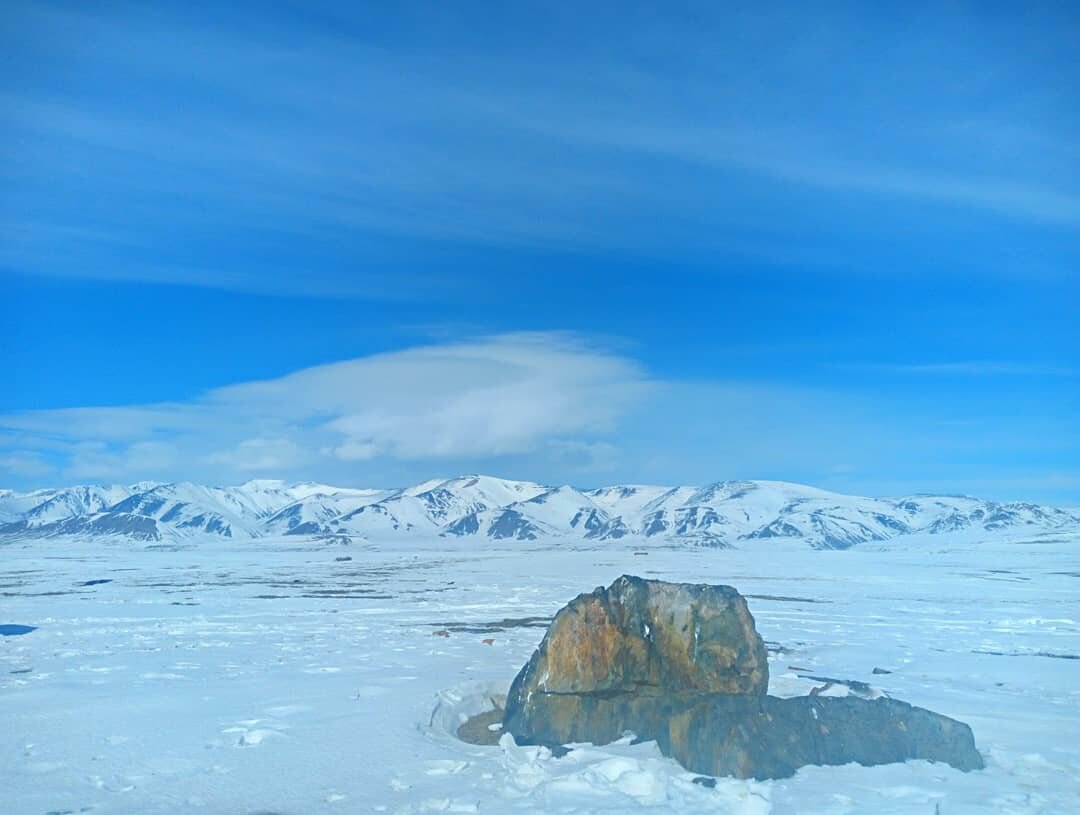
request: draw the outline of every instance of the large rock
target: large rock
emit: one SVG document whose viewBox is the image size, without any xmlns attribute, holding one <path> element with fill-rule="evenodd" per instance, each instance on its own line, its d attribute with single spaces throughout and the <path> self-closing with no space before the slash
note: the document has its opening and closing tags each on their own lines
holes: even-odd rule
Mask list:
<svg viewBox="0 0 1080 815">
<path fill-rule="evenodd" d="M 662 752 L 692 771 L 712 775 L 763 779 L 788 777 L 803 765 L 837 765 L 855 762 L 867 766 L 917 759 L 945 762 L 963 771 L 984 767 L 968 725 L 894 699 L 867 700 L 853 696 L 843 697 L 804 696 L 792 698 L 723 694 L 674 694 L 667 696 L 587 693 L 562 695 L 536 693 L 527 706 L 504 720 L 504 728 L 520 743 L 560 745 L 576 742 L 610 743 L 630 731 L 640 740 L 655 740 Z"/>
<path fill-rule="evenodd" d="M 541 645 L 511 687 L 509 707 L 522 706 L 533 693 L 561 694 L 630 692 L 643 695 L 679 692 L 718 693 L 763 695 L 768 689 L 767 652 L 743 597 L 733 587 L 680 584 L 622 576 L 607 589 L 599 588 L 570 602 L 555 616 Z"/>
<path fill-rule="evenodd" d="M 579 596 L 557 614 L 539 648 L 514 681 L 507 702 L 503 729 L 519 742 L 555 746 L 576 742 L 609 743 L 629 732 L 644 740 L 656 740 L 661 750 L 694 772 L 742 777 L 775 778 L 789 776 L 804 764 L 879 764 L 916 759 L 944 762 L 965 771 L 984 766 L 968 725 L 897 700 L 810 696 L 787 699 L 765 696 L 768 679 L 765 650 L 743 598 L 731 587 L 673 584 L 623 576 L 610 587 Z"/>
</svg>

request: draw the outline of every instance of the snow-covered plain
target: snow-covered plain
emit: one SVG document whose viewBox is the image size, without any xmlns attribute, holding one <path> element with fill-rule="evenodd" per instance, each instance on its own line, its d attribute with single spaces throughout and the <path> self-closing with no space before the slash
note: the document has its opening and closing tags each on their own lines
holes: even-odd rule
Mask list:
<svg viewBox="0 0 1080 815">
<path fill-rule="evenodd" d="M 57 813 L 354 813 L 367 812 L 662 813 L 1069 813 L 1080 807 L 1080 532 L 968 531 L 868 542 L 844 551 L 814 551 L 801 542 L 767 539 L 736 549 L 663 546 L 637 539 L 590 542 L 417 538 L 351 543 L 290 537 L 231 540 L 215 537 L 156 545 L 118 539 L 21 539 L 2 546 L 0 624 L 37 626 L 27 634 L 0 637 L 0 811 L 13 815 Z M 733 585 L 747 595 L 760 631 L 771 647 L 772 693 L 803 694 L 816 683 L 796 677 L 797 672 L 859 680 L 900 698 L 970 723 L 988 769 L 968 774 L 924 762 L 874 767 L 805 768 L 791 779 L 764 783 L 723 778 L 708 789 L 649 744 L 580 747 L 561 760 L 505 737 L 498 746 L 470 746 L 453 735 L 458 723 L 505 689 L 543 636 L 543 621 L 577 594 L 623 574 Z"/>
</svg>

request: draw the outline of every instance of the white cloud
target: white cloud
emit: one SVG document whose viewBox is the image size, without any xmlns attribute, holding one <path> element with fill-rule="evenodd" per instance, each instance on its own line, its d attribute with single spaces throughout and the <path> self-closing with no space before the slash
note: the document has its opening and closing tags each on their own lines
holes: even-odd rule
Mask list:
<svg viewBox="0 0 1080 815">
<path fill-rule="evenodd" d="M 554 440 L 546 446 L 550 457 L 558 463 L 584 473 L 596 473 L 609 472 L 615 469 L 619 461 L 619 447 L 608 442 L 586 442 L 570 440 Z"/>
<path fill-rule="evenodd" d="M 296 473 L 302 468 L 337 462 L 448 459 L 471 459 L 529 453 L 550 442 L 613 430 L 618 417 L 650 386 L 640 368 L 630 360 L 592 347 L 570 334 L 538 333 L 506 335 L 377 355 L 304 369 L 277 379 L 243 383 L 213 390 L 189 402 L 120 407 L 86 407 L 36 411 L 0 416 L 0 428 L 65 453 L 64 475 L 74 478 L 117 479 L 167 476 L 221 478 L 244 473 Z"/>
<path fill-rule="evenodd" d="M 170 471 L 182 462 L 180 451 L 171 443 L 151 439 L 134 441 L 129 444 L 112 445 L 90 439 L 76 441 L 69 447 L 69 457 L 63 472 L 67 478 L 110 481 L 150 476 Z"/>
<path fill-rule="evenodd" d="M 55 468 L 36 452 L 18 450 L 0 455 L 0 471 L 5 471 L 19 477 L 28 478 L 33 478 L 50 475 L 54 472 Z"/>
<path fill-rule="evenodd" d="M 313 456 L 290 438 L 269 438 L 257 437 L 243 440 L 230 449 L 215 452 L 206 457 L 210 463 L 224 466 L 236 471 L 247 472 L 278 472 L 291 470 L 310 461 Z"/>
<path fill-rule="evenodd" d="M 0 481 L 12 486 L 34 482 L 189 480 L 222 484 L 267 477 L 386 487 L 470 471 L 552 483 L 702 483 L 725 478 L 771 478 L 799 481 L 861 494 L 928 490 L 948 481 L 961 485 L 952 491 L 979 493 L 980 479 L 1016 477 L 1016 462 L 1024 461 L 1031 474 L 1062 473 L 1060 482 L 1017 484 L 1014 496 L 1075 503 L 1074 468 L 1079 441 L 1073 426 L 1024 402 L 1023 389 L 992 405 L 924 399 L 925 388 L 885 395 L 842 389 L 814 389 L 761 382 L 652 380 L 635 361 L 562 333 L 505 335 L 415 348 L 304 369 L 276 379 L 243 383 L 217 389 L 185 402 L 122 407 L 73 408 L 0 415 Z"/>
</svg>

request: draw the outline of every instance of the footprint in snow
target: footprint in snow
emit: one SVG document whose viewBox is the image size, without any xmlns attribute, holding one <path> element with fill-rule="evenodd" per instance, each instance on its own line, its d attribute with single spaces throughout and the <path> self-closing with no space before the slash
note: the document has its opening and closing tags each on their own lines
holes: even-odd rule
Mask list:
<svg viewBox="0 0 1080 815">
<path fill-rule="evenodd" d="M 391 689 L 387 687 L 369 685 L 358 688 L 354 698 L 359 699 L 377 698 L 392 693 Z"/>
<path fill-rule="evenodd" d="M 237 742 L 237 747 L 245 747 L 256 746 L 262 743 L 266 739 L 285 735 L 279 731 L 270 729 L 254 729 L 241 734 Z"/>
<path fill-rule="evenodd" d="M 469 762 L 456 760 L 433 760 L 426 762 L 427 769 L 426 774 L 432 776 L 453 775 L 461 772 L 469 766 Z"/>
<path fill-rule="evenodd" d="M 266 708 L 264 712 L 269 715 L 275 717 L 283 717 L 295 715 L 308 712 L 312 710 L 311 706 L 303 705 L 294 704 L 290 705 L 283 705 Z"/>
<path fill-rule="evenodd" d="M 28 763 L 23 767 L 27 772 L 35 774 L 46 774 L 55 772 L 68 766 L 65 762 L 47 761 L 33 761 Z"/>
<path fill-rule="evenodd" d="M 464 813 L 474 813 L 479 811 L 477 804 L 472 802 L 460 802 L 450 798 L 429 798 L 420 802 L 419 807 L 419 812 L 441 812 Z"/>
<path fill-rule="evenodd" d="M 92 775 L 86 779 L 95 787 L 110 792 L 118 792 L 125 793 L 134 790 L 136 786 L 132 779 L 122 777 L 108 782 L 100 776 Z"/>
<path fill-rule="evenodd" d="M 229 735 L 235 738 L 235 747 L 248 747 L 260 745 L 264 741 L 277 737 L 281 737 L 285 735 L 282 731 L 285 727 L 281 725 L 256 727 L 265 720 L 259 719 L 239 720 L 234 726 L 226 728 L 220 732 L 224 735 Z"/>
</svg>

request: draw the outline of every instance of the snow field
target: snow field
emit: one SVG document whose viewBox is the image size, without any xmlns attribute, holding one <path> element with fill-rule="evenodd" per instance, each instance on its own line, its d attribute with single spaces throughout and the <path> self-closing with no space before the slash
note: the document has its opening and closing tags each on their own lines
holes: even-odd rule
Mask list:
<svg viewBox="0 0 1080 815">
<path fill-rule="evenodd" d="M 1080 807 L 1080 538 L 1059 535 L 907 537 L 837 553 L 761 544 L 747 550 L 655 549 L 640 556 L 641 540 L 576 549 L 550 542 L 416 540 L 346 546 L 292 539 L 207 540 L 169 550 L 105 541 L 29 541 L 6 545 L 0 575 L 0 623 L 38 626 L 30 634 L 0 637 L 0 811 L 14 815 L 57 813 L 352 813 L 356 812 L 671 813 L 1069 813 Z M 623 574 L 734 585 L 744 593 L 769 646 L 773 693 L 804 693 L 819 682 L 798 677 L 802 673 L 862 681 L 883 692 L 969 722 L 989 765 L 985 771 L 967 774 L 924 762 L 874 767 L 805 768 L 789 780 L 762 783 L 721 778 L 711 789 L 648 744 L 583 745 L 559 760 L 543 749 L 517 746 L 508 736 L 488 748 L 455 739 L 456 725 L 502 693 L 543 636 L 543 628 L 516 626 L 523 618 L 550 616 L 569 599 Z"/>
</svg>

